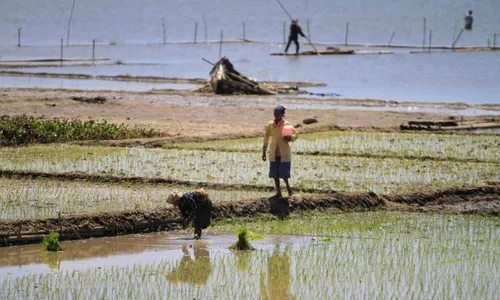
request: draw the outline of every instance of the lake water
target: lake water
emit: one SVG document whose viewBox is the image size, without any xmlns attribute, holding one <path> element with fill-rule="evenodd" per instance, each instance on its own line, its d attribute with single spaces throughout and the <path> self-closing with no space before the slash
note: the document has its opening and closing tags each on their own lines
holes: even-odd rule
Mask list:
<svg viewBox="0 0 500 300">
<path fill-rule="evenodd" d="M 444 102 L 464 102 L 469 104 L 500 103 L 500 85 L 497 77 L 500 72 L 500 51 L 466 52 L 438 52 L 430 54 L 410 54 L 410 49 L 392 49 L 393 55 L 316 56 L 306 57 L 276 57 L 268 54 L 283 51 L 283 22 L 288 22 L 288 18 L 275 0 L 228 1 L 168 1 L 98 0 L 76 1 L 71 25 L 69 47 L 64 47 L 64 58 L 92 57 L 92 39 L 97 40 L 96 57 L 110 57 L 109 63 L 90 67 L 36 68 L 23 71 L 65 73 L 83 73 L 95 75 L 115 75 L 119 74 L 206 78 L 211 67 L 200 58 L 216 61 L 219 56 L 219 44 L 205 42 L 219 39 L 222 29 L 224 40 L 234 40 L 243 37 L 243 21 L 245 25 L 245 38 L 263 43 L 232 43 L 222 45 L 222 55 L 226 55 L 240 72 L 260 80 L 325 82 L 328 86 L 308 90 L 316 92 L 338 93 L 345 98 L 368 98 L 403 101 Z M 347 21 L 349 25 L 348 43 L 353 44 L 387 44 L 394 31 L 393 44 L 422 46 L 423 38 L 423 19 L 426 18 L 426 37 L 432 29 L 432 45 L 450 46 L 454 37 L 462 27 L 464 14 L 470 9 L 474 11 L 475 18 L 473 31 L 463 33 L 456 46 L 485 46 L 493 41 L 494 32 L 499 32 L 496 45 L 500 45 L 500 20 L 496 13 L 500 8 L 500 1 L 488 0 L 459 2 L 450 0 L 437 1 L 425 0 L 384 0 L 380 1 L 358 0 L 338 4 L 327 0 L 283 1 L 289 13 L 298 18 L 306 35 L 308 19 L 311 40 L 316 43 L 344 44 Z M 60 57 L 60 38 L 66 41 L 72 1 L 7 0 L 0 3 L 0 27 L 4 30 L 0 40 L 0 61 L 5 60 Z M 95 83 L 95 88 L 143 90 L 145 85 L 102 83 Z M 37 87 L 54 87 L 54 81 L 39 79 Z M 0 81 L 0 87 L 18 86 L 12 78 Z M 66 81 L 63 88 L 78 88 L 81 83 Z M 306 40 L 302 38 L 301 50 L 311 50 Z M 18 27 L 22 27 L 21 40 L 22 47 L 18 47 Z M 162 18 L 164 19 L 166 44 L 163 44 Z M 197 44 L 185 44 L 194 40 L 197 22 Z M 324 49 L 326 45 L 317 44 L 315 48 Z"/>
</svg>

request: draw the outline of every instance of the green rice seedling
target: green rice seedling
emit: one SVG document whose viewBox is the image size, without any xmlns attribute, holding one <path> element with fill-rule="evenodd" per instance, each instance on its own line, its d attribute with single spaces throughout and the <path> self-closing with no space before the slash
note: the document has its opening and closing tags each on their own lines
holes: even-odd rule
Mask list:
<svg viewBox="0 0 500 300">
<path fill-rule="evenodd" d="M 65 181 L 41 179 L 14 179 L 0 178 L 0 219 L 15 219 L 38 218 L 57 217 L 59 213 L 64 214 L 117 212 L 133 210 L 152 210 L 166 206 L 165 197 L 175 190 L 189 190 L 195 188 L 191 186 L 143 184 L 94 183 L 79 181 Z M 265 197 L 267 193 L 262 191 L 242 190 L 226 190 L 206 189 L 213 202 L 237 201 Z"/>
<path fill-rule="evenodd" d="M 44 247 L 44 250 L 51 252 L 55 252 L 63 250 L 59 240 L 59 233 L 55 232 L 53 232 L 43 238 L 42 243 Z"/>
<path fill-rule="evenodd" d="M 238 240 L 234 244 L 230 246 L 230 249 L 235 250 L 255 250 L 255 249 L 250 243 L 248 239 L 248 231 L 246 227 L 242 227 L 238 232 L 237 236 Z"/>
<path fill-rule="evenodd" d="M 268 166 L 255 153 L 222 152 L 212 151 L 164 149 L 143 149 L 61 146 L 46 147 L 34 146 L 27 149 L 0 149 L 0 168 L 6 170 L 20 170 L 53 173 L 79 173 L 104 176 L 160 178 L 189 182 L 256 186 L 262 188 L 271 184 L 266 174 Z M 350 191 L 372 191 L 376 193 L 406 192 L 425 189 L 430 190 L 449 187 L 477 185 L 500 181 L 499 164 L 487 163 L 405 159 L 358 157 L 348 157 L 300 155 L 294 159 L 293 183 L 299 189 Z"/>
<path fill-rule="evenodd" d="M 389 157 L 419 159 L 433 159 L 471 161 L 494 162 L 498 163 L 500 159 L 500 137 L 491 135 L 441 134 L 426 133 L 370 132 L 346 131 L 331 131 L 327 132 L 304 134 L 293 144 L 293 152 L 303 154 L 349 156 Z M 167 146 L 182 149 L 193 149 L 223 151 L 259 152 L 261 148 L 262 138 L 248 138 L 246 139 L 226 140 L 202 142 L 181 143 Z"/>
<path fill-rule="evenodd" d="M 92 265 L 86 263 L 61 265 L 61 270 L 44 269 L 38 264 L 31 273 L 23 268 L 17 272 L 0 266 L 0 299 L 39 298 L 63 299 L 74 298 L 109 298 L 178 299 L 207 298 L 220 299 L 279 298 L 278 295 L 285 295 L 299 299 L 381 298 L 442 299 L 496 299 L 500 276 L 498 266 L 500 257 L 499 238 L 499 221 L 497 217 L 489 217 L 378 212 L 373 213 L 338 214 L 324 213 L 297 215 L 283 222 L 267 218 L 259 218 L 248 222 L 248 228 L 278 234 L 272 243 L 266 242 L 255 252 L 233 252 L 210 242 L 210 266 L 203 269 L 206 274 L 186 271 L 174 281 L 165 275 L 177 269 L 183 258 L 179 256 L 180 249 L 127 255 L 126 260 L 122 256 L 102 258 L 102 264 Z M 213 228 L 237 230 L 239 222 L 232 221 L 229 229 L 216 222 Z M 334 238 L 327 242 L 317 240 L 317 236 L 330 236 Z M 304 236 L 289 236 L 296 231 Z M 157 254 L 154 260 L 143 259 Z M 284 226 L 279 230 L 278 222 Z"/>
</svg>

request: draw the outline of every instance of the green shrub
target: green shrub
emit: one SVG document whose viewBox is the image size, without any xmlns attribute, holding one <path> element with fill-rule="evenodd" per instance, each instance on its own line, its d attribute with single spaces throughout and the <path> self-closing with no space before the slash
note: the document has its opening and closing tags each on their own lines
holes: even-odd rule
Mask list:
<svg viewBox="0 0 500 300">
<path fill-rule="evenodd" d="M 44 237 L 42 241 L 44 248 L 46 251 L 55 252 L 63 250 L 59 240 L 59 233 L 55 232 L 53 232 L 46 236 Z"/>
<path fill-rule="evenodd" d="M 25 115 L 13 117 L 5 115 L 0 117 L 0 146 L 12 146 L 29 144 L 34 143 L 44 143 L 65 142 L 75 140 L 105 140 L 160 136 L 161 134 L 151 129 L 150 130 L 135 128 L 131 129 L 123 124 L 119 125 L 107 123 L 105 120 L 101 121 L 87 120 L 89 121 L 83 121 L 75 119 L 71 120 L 59 119 L 42 119 L 31 117 Z"/>
</svg>

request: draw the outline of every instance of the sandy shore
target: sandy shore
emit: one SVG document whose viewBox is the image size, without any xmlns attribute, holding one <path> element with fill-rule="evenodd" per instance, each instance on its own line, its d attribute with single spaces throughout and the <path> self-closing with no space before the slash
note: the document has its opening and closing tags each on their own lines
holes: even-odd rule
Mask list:
<svg viewBox="0 0 500 300">
<path fill-rule="evenodd" d="M 308 131 L 324 130 L 330 128 L 369 130 L 398 130 L 400 125 L 410 121 L 439 121 L 448 120 L 454 116 L 436 113 L 379 111 L 370 110 L 362 108 L 380 105 L 380 100 L 364 100 L 359 109 L 311 109 L 307 106 L 320 107 L 330 100 L 312 99 L 303 99 L 295 97 L 277 96 L 236 96 L 202 95 L 184 91 L 127 92 L 38 89 L 25 89 L 5 88 L 0 90 L 0 115 L 27 115 L 50 118 L 104 119 L 110 122 L 155 129 L 165 132 L 169 138 L 200 138 L 259 135 L 266 122 L 272 119 L 273 107 L 278 103 L 288 103 L 286 118 L 293 124 L 301 124 L 304 118 L 316 118 L 318 123 L 303 126 L 301 130 Z M 464 117 L 464 122 L 475 123 L 489 122 L 500 125 L 500 117 L 484 116 Z M 98 97 L 106 99 L 102 104 L 77 101 L 83 99 L 91 100 Z M 339 103 L 352 101 L 339 99 Z"/>
</svg>

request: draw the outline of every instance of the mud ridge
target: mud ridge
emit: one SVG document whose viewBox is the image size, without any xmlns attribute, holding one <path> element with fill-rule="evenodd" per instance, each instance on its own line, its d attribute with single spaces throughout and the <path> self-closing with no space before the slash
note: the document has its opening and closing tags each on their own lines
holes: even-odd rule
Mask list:
<svg viewBox="0 0 500 300">
<path fill-rule="evenodd" d="M 363 158 L 386 159 L 412 160 L 425 161 L 450 162 L 469 163 L 477 163 L 500 164 L 500 161 L 491 161 L 478 159 L 456 158 L 446 158 L 427 156 L 415 156 L 411 155 L 407 156 L 383 155 L 366 153 L 361 154 L 344 152 L 331 153 L 322 151 L 295 151 L 294 155 L 316 156 L 335 157 L 340 157 L 344 158 L 349 157 Z M 159 147 L 164 149 L 187 150 L 194 150 L 218 152 L 247 153 L 258 153 L 258 150 L 227 149 L 220 149 L 209 147 L 199 147 L 186 149 L 181 146 L 169 145 Z"/>
<path fill-rule="evenodd" d="M 450 189 L 432 192 L 385 195 L 378 195 L 372 192 L 368 193 L 352 193 L 314 194 L 284 198 L 264 198 L 234 202 L 215 203 L 212 215 L 213 221 L 236 218 L 247 218 L 270 213 L 277 201 L 287 205 L 281 209 L 294 212 L 326 209 L 343 212 L 386 210 L 458 213 L 469 213 L 487 215 L 500 215 L 500 185 Z M 166 206 L 152 211 L 140 210 L 111 213 L 71 215 L 61 215 L 55 218 L 0 221 L 0 246 L 38 242 L 47 234 L 51 232 L 59 232 L 62 239 L 81 239 L 90 237 L 109 236 L 124 234 L 149 232 L 163 230 L 174 230 L 180 228 L 182 222 L 179 211 L 175 208 Z M 416 204 L 420 209 L 415 209 Z"/>
<path fill-rule="evenodd" d="M 222 190 L 242 190 L 240 189 L 258 191 L 274 191 L 274 188 L 270 186 L 265 186 L 245 184 L 223 183 L 216 183 L 202 182 L 165 178 L 130 177 L 125 177 L 110 175 L 94 175 L 83 173 L 50 173 L 31 171 L 7 170 L 0 170 L 0 177 L 9 178 L 45 179 L 48 179 L 64 181 L 82 181 L 100 183 L 128 183 L 139 184 L 188 186 L 197 188 L 201 187 Z M 298 192 L 307 193 L 336 193 L 332 190 L 310 189 L 294 189 Z"/>
</svg>

